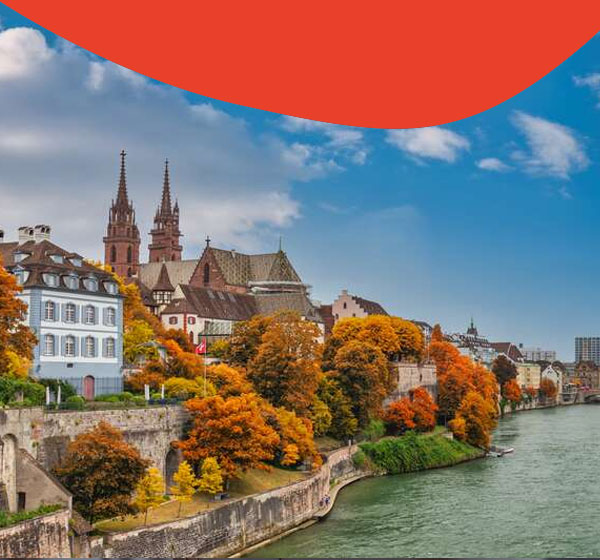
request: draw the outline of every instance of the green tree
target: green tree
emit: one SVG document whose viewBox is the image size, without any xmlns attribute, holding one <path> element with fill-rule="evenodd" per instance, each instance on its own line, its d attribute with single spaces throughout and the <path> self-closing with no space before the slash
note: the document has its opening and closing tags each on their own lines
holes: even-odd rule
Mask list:
<svg viewBox="0 0 600 560">
<path fill-rule="evenodd" d="M 178 517 L 180 517 L 183 503 L 191 501 L 194 493 L 199 484 L 198 478 L 196 478 L 190 465 L 187 461 L 182 461 L 179 466 L 177 471 L 173 476 L 174 485 L 169 489 L 179 503 Z"/>
<path fill-rule="evenodd" d="M 137 450 L 125 441 L 122 432 L 102 420 L 93 430 L 79 435 L 69 444 L 65 458 L 54 471 L 61 481 L 73 495 L 74 506 L 86 519 L 92 523 L 100 519 L 135 513 L 135 508 L 131 502 L 131 494 L 151 462 L 142 458 Z"/>
<path fill-rule="evenodd" d="M 202 464 L 200 477 L 198 483 L 198 491 L 205 492 L 212 496 L 217 493 L 222 492 L 224 481 L 219 465 L 215 457 L 207 457 Z"/>
<path fill-rule="evenodd" d="M 134 503 L 139 510 L 144 512 L 144 525 L 147 525 L 147 519 L 148 511 L 151 507 L 155 507 L 159 505 L 163 502 L 164 486 L 163 478 L 157 468 L 151 467 L 147 472 L 140 480 L 136 487 Z"/>
<path fill-rule="evenodd" d="M 326 433 L 332 437 L 341 440 L 345 440 L 355 435 L 358 429 L 358 423 L 352 411 L 352 405 L 350 399 L 345 395 L 336 379 L 329 376 L 322 380 L 318 391 L 318 395 L 328 408 L 331 414 L 331 423 Z"/>
</svg>

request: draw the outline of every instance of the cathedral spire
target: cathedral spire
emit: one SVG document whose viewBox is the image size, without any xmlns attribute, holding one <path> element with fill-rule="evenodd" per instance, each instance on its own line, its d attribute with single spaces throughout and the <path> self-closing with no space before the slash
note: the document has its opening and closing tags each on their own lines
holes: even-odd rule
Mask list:
<svg viewBox="0 0 600 560">
<path fill-rule="evenodd" d="M 162 198 L 161 202 L 160 213 L 165 216 L 167 215 L 171 215 L 172 211 L 171 200 L 170 186 L 169 171 L 169 164 L 168 159 L 165 159 L 165 165 Z"/>
<path fill-rule="evenodd" d="M 128 208 L 129 204 L 127 191 L 126 176 L 126 166 L 125 161 L 126 153 L 124 149 L 120 153 L 120 157 L 121 161 L 120 166 L 120 174 L 118 192 L 116 204 L 118 208 Z"/>
</svg>

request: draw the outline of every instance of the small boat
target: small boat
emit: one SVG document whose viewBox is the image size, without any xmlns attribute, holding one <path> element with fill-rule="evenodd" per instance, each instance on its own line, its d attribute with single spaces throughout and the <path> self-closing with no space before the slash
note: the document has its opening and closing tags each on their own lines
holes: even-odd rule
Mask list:
<svg viewBox="0 0 600 560">
<path fill-rule="evenodd" d="M 492 445 L 491 445 L 486 456 L 491 457 L 501 457 L 507 454 L 513 453 L 514 452 L 514 448 L 510 447 L 506 448 L 498 446 Z"/>
</svg>

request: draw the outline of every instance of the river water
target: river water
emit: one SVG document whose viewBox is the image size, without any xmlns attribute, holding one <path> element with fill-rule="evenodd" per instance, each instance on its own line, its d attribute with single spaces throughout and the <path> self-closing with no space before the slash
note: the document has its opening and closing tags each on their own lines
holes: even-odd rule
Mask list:
<svg viewBox="0 0 600 560">
<path fill-rule="evenodd" d="M 487 458 L 453 467 L 412 474 L 368 479 L 345 488 L 338 497 L 334 509 L 326 520 L 253 552 L 255 557 L 517 557 L 600 557 L 600 410 L 599 405 L 584 405 L 523 412 L 502 420 L 494 435 L 494 443 L 515 448 L 515 453 L 501 458 Z"/>
</svg>

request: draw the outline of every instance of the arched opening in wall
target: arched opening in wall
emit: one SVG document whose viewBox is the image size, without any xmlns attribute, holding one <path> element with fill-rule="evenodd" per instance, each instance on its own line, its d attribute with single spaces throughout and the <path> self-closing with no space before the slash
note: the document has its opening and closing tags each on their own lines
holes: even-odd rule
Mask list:
<svg viewBox="0 0 600 560">
<path fill-rule="evenodd" d="M 0 510 L 6 510 L 13 512 L 17 512 L 17 457 L 18 447 L 17 438 L 12 434 L 6 434 L 0 441 Z"/>
<path fill-rule="evenodd" d="M 83 395 L 86 400 L 93 400 L 95 396 L 95 378 L 89 374 L 88 376 L 84 377 L 83 382 Z"/>
<path fill-rule="evenodd" d="M 170 494 L 170 487 L 174 485 L 173 475 L 177 472 L 179 465 L 181 461 L 181 456 L 179 451 L 174 449 L 170 449 L 167 454 L 165 460 L 165 468 L 164 481 L 165 479 L 166 492 Z"/>
</svg>

